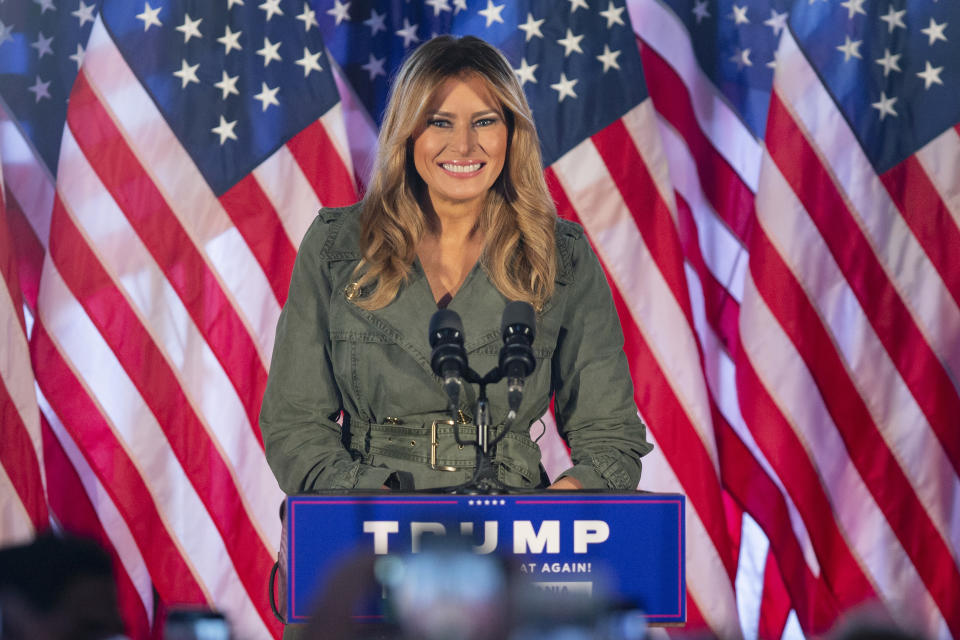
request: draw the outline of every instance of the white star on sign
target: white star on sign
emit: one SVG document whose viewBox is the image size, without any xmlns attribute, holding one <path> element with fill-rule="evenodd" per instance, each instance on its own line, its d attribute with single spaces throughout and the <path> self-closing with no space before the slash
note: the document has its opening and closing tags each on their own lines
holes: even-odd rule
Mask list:
<svg viewBox="0 0 960 640">
<path fill-rule="evenodd" d="M 698 25 L 703 19 L 711 17 L 707 5 L 707 0 L 695 0 L 694 6 L 692 11 L 696 17 Z"/>
<path fill-rule="evenodd" d="M 848 9 L 848 19 L 852 19 L 856 13 L 866 15 L 866 12 L 863 8 L 863 4 L 865 0 L 847 0 L 840 5 Z"/>
<path fill-rule="evenodd" d="M 787 12 L 779 13 L 775 10 L 771 8 L 771 17 L 762 24 L 771 27 L 775 36 L 779 36 L 782 31 L 786 26 L 787 19 L 789 14 Z"/>
<path fill-rule="evenodd" d="M 322 52 L 312 53 L 309 51 L 307 47 L 304 47 L 304 52 L 303 57 L 294 63 L 301 66 L 304 68 L 304 77 L 307 77 L 311 71 L 322 71 L 322 67 L 319 63 L 318 60 Z"/>
<path fill-rule="evenodd" d="M 579 8 L 583 8 L 589 10 L 589 7 L 586 0 L 568 0 L 571 6 L 570 13 L 572 14 Z"/>
<path fill-rule="evenodd" d="M 80 27 L 82 28 L 84 24 L 88 21 L 92 23 L 95 19 L 93 14 L 96 4 L 94 3 L 88 6 L 81 0 L 77 9 L 70 14 L 80 19 Z"/>
<path fill-rule="evenodd" d="M 897 101 L 896 97 L 887 98 L 883 90 L 879 101 L 871 104 L 871 106 L 880 112 L 880 120 L 882 121 L 886 115 L 897 116 L 897 114 L 893 108 L 893 104 Z"/>
<path fill-rule="evenodd" d="M 418 43 L 420 40 L 416 33 L 419 24 L 410 24 L 408 19 L 404 17 L 404 28 L 396 31 L 395 34 L 403 38 L 404 42 L 404 48 L 409 47 L 411 43 Z"/>
<path fill-rule="evenodd" d="M 368 62 L 360 67 L 368 72 L 370 82 L 379 75 L 386 76 L 384 69 L 385 58 L 377 58 L 371 52 Z"/>
<path fill-rule="evenodd" d="M 262 82 L 261 92 L 253 97 L 262 103 L 262 111 L 266 111 L 270 105 L 279 106 L 279 102 L 276 97 L 279 87 L 270 89 L 265 82 Z"/>
<path fill-rule="evenodd" d="M 603 63 L 603 72 L 606 73 L 610 68 L 614 68 L 620 70 L 619 64 L 617 62 L 617 58 L 621 53 L 619 50 L 611 51 L 608 45 L 604 44 L 604 54 L 595 57 Z"/>
<path fill-rule="evenodd" d="M 198 19 L 194 21 L 190 19 L 189 14 L 185 14 L 184 23 L 176 28 L 176 30 L 182 32 L 184 35 L 184 43 L 188 42 L 191 37 L 197 37 L 203 39 L 198 27 L 203 18 Z"/>
<path fill-rule="evenodd" d="M 426 0 L 425 4 L 432 7 L 434 10 L 434 17 L 438 16 L 442 11 L 452 12 L 452 9 L 449 4 L 448 0 Z"/>
<path fill-rule="evenodd" d="M 747 17 L 747 11 L 748 7 L 746 6 L 741 7 L 734 4 L 732 8 L 732 12 L 729 16 L 734 19 L 736 25 L 743 24 L 749 24 L 749 20 Z"/>
<path fill-rule="evenodd" d="M 582 54 L 583 52 L 579 43 L 585 37 L 582 35 L 574 35 L 568 27 L 565 38 L 556 41 L 565 48 L 565 57 L 569 57 L 570 54 L 575 51 Z"/>
<path fill-rule="evenodd" d="M 76 53 L 69 56 L 70 59 L 76 62 L 78 71 L 82 64 L 85 52 L 82 46 L 78 43 Z"/>
<path fill-rule="evenodd" d="M 264 67 L 267 67 L 270 62 L 274 60 L 281 61 L 282 59 L 278 53 L 278 49 L 281 43 L 282 42 L 272 43 L 265 36 L 264 41 L 264 46 L 255 53 L 263 57 L 264 61 Z"/>
<path fill-rule="evenodd" d="M 931 16 L 930 21 L 930 25 L 926 28 L 920 31 L 929 37 L 929 45 L 931 46 L 938 40 L 948 41 L 944 34 L 944 31 L 947 25 L 946 22 L 938 24 Z"/>
<path fill-rule="evenodd" d="M 925 86 L 925 90 L 928 90 L 932 84 L 938 84 L 942 85 L 944 84 L 940 77 L 940 73 L 942 72 L 944 67 L 933 67 L 929 61 L 925 61 L 925 70 L 916 74 L 919 77 L 924 80 Z"/>
<path fill-rule="evenodd" d="M 885 49 L 883 58 L 878 59 L 874 62 L 884 67 L 884 77 L 887 77 L 891 71 L 901 72 L 902 71 L 898 65 L 899 59 L 902 54 L 892 54 L 886 47 Z"/>
<path fill-rule="evenodd" d="M 561 77 L 560 82 L 550 85 L 552 89 L 558 91 L 558 102 L 562 102 L 565 97 L 577 98 L 576 94 L 573 90 L 574 85 L 579 81 L 576 79 L 568 80 L 565 75 L 565 73 L 561 73 Z"/>
<path fill-rule="evenodd" d="M 528 81 L 533 84 L 537 83 L 534 73 L 539 65 L 537 64 L 529 65 L 524 56 L 521 60 L 521 65 L 519 69 L 514 69 L 514 73 L 515 73 L 522 86 Z"/>
<path fill-rule="evenodd" d="M 615 8 L 613 2 L 609 1 L 607 10 L 599 12 L 600 15 L 607 19 L 607 28 L 611 28 L 614 24 L 618 24 L 624 26 L 625 24 L 620 15 L 625 11 L 625 7 Z"/>
<path fill-rule="evenodd" d="M 236 140 L 238 139 L 234 131 L 237 121 L 226 121 L 224 117 L 221 114 L 219 125 L 211 129 L 211 131 L 220 137 L 220 144 L 222 147 L 227 139 Z"/>
<path fill-rule="evenodd" d="M 532 14 L 528 12 L 527 20 L 524 24 L 518 25 L 519 29 L 525 32 L 525 41 L 529 42 L 532 37 L 538 37 L 542 39 L 543 35 L 540 30 L 540 26 L 544 23 L 545 19 L 534 20 Z"/>
<path fill-rule="evenodd" d="M 163 7 L 159 7 L 155 9 L 151 8 L 148 2 L 145 2 L 145 7 L 144 11 L 136 16 L 136 18 L 142 20 L 144 23 L 144 33 L 152 26 L 162 27 L 162 24 L 158 17 L 159 13 Z"/>
<path fill-rule="evenodd" d="M 492 0 L 487 0 L 487 7 L 483 10 L 478 11 L 478 13 L 486 18 L 486 24 L 485 26 L 489 28 L 494 22 L 502 23 L 504 22 L 501 14 L 506 4 L 495 5 Z"/>
<path fill-rule="evenodd" d="M 199 67 L 199 63 L 195 65 L 188 65 L 185 59 L 182 59 L 182 64 L 180 70 L 174 72 L 173 75 L 181 79 L 181 89 L 185 88 L 190 82 L 199 83 L 196 72 Z"/>
<path fill-rule="evenodd" d="M 332 15 L 335 19 L 335 25 L 339 26 L 343 20 L 350 21 L 349 10 L 351 2 L 341 3 L 340 0 L 334 0 L 334 6 L 330 9 L 326 11 L 326 15 Z"/>
<path fill-rule="evenodd" d="M 371 9 L 371 16 L 362 23 L 371 29 L 371 37 L 376 35 L 380 31 L 387 31 L 385 24 L 385 20 L 386 14 L 378 14 L 375 9 Z"/>
<path fill-rule="evenodd" d="M 38 74 L 36 77 L 34 85 L 27 89 L 35 94 L 35 103 L 39 103 L 42 98 L 50 99 L 49 89 L 50 81 L 43 82 Z"/>
<path fill-rule="evenodd" d="M 37 40 L 33 43 L 30 46 L 38 50 L 38 58 L 42 59 L 44 55 L 48 54 L 53 55 L 51 45 L 53 37 L 46 38 L 41 31 L 39 32 Z"/>
<path fill-rule="evenodd" d="M 239 92 L 236 87 L 239 76 L 229 76 L 224 69 L 222 72 L 222 79 L 213 85 L 222 91 L 222 99 L 225 100 L 230 94 L 239 95 Z"/>
<path fill-rule="evenodd" d="M 258 6 L 258 7 L 266 12 L 266 17 L 265 19 L 268 23 L 274 15 L 284 15 L 284 12 L 279 7 L 280 0 L 267 0 Z"/>
<path fill-rule="evenodd" d="M 227 25 L 223 36 L 217 39 L 217 41 L 225 46 L 225 51 L 224 56 L 230 53 L 232 49 L 242 50 L 242 46 L 239 44 L 238 40 L 243 31 L 232 32 L 230 26 Z"/>
<path fill-rule="evenodd" d="M 848 62 L 852 56 L 862 60 L 862 56 L 859 51 L 862 41 L 851 41 L 849 36 L 845 36 L 845 44 L 836 47 L 836 49 L 844 53 L 844 62 Z"/>
<path fill-rule="evenodd" d="M 319 28 L 319 26 L 315 15 L 315 11 L 310 8 L 308 3 L 304 2 L 304 9 L 302 13 L 296 16 L 296 19 L 304 22 L 304 27 L 306 32 L 309 32 L 311 28 L 315 26 Z"/>
<path fill-rule="evenodd" d="M 896 27 L 907 29 L 903 21 L 903 17 L 906 13 L 906 9 L 895 11 L 892 5 L 889 6 L 887 14 L 880 16 L 880 20 L 888 23 L 888 33 L 892 33 Z"/>
</svg>

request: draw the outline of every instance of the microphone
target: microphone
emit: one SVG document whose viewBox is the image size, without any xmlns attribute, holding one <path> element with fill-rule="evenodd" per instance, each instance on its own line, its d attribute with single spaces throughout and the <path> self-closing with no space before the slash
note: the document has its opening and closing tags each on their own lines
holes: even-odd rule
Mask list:
<svg viewBox="0 0 960 640">
<path fill-rule="evenodd" d="M 529 303 L 515 300 L 506 306 L 502 315 L 501 332 L 504 343 L 499 355 L 499 367 L 501 375 L 507 378 L 507 392 L 509 412 L 508 418 L 513 419 L 519 409 L 523 395 L 524 379 L 534 371 L 536 363 L 531 345 L 535 336 L 535 311 Z"/>
<path fill-rule="evenodd" d="M 434 373 L 443 379 L 443 387 L 447 395 L 451 414 L 455 415 L 459 405 L 459 394 L 462 383 L 462 377 L 467 368 L 467 357 L 464 345 L 462 321 L 457 313 L 448 309 L 439 309 L 431 318 L 429 325 L 429 343 L 432 349 L 431 360 L 431 367 Z"/>
</svg>

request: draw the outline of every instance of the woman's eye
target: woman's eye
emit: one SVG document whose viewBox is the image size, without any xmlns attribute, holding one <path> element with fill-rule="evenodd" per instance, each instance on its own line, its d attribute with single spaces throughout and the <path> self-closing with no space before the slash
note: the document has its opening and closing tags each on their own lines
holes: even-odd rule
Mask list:
<svg viewBox="0 0 960 640">
<path fill-rule="evenodd" d="M 428 120 L 428 126 L 439 127 L 449 127 L 450 125 L 449 121 L 444 119 L 435 118 Z"/>
<path fill-rule="evenodd" d="M 486 118 L 482 118 L 475 121 L 474 125 L 478 127 L 484 127 L 492 125 L 497 122 L 497 118 L 493 117 Z"/>
</svg>

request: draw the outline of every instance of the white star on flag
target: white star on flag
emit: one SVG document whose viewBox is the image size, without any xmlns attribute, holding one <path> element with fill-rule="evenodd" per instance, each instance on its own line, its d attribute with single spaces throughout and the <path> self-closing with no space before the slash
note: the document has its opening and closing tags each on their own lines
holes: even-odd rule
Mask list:
<svg viewBox="0 0 960 640">
<path fill-rule="evenodd" d="M 311 53 L 307 47 L 304 47 L 303 57 L 294 63 L 301 66 L 304 68 L 304 77 L 307 77 L 311 71 L 322 71 L 322 67 L 318 61 L 322 53 L 323 52 Z"/>
<path fill-rule="evenodd" d="M 694 6 L 692 11 L 696 17 L 697 25 L 704 19 L 711 17 L 707 4 L 707 0 L 695 0 Z"/>
<path fill-rule="evenodd" d="M 866 11 L 862 8 L 865 0 L 846 0 L 846 2 L 841 3 L 841 6 L 848 10 L 848 19 L 852 19 L 857 13 L 866 15 Z"/>
<path fill-rule="evenodd" d="M 76 17 L 80 20 L 80 25 L 81 29 L 87 21 L 93 23 L 95 19 L 93 14 L 96 4 L 94 3 L 88 6 L 81 0 L 77 9 L 70 14 Z"/>
<path fill-rule="evenodd" d="M 375 36 L 380 31 L 387 31 L 385 24 L 385 14 L 379 14 L 375 9 L 371 9 L 371 14 L 369 18 L 362 23 L 371 29 L 371 36 Z"/>
<path fill-rule="evenodd" d="M 448 0 L 426 0 L 425 4 L 432 7 L 434 11 L 434 17 L 438 16 L 443 11 L 451 12 L 452 10 L 449 4 Z"/>
<path fill-rule="evenodd" d="M 270 62 L 274 60 L 279 61 L 283 60 L 278 53 L 278 49 L 281 43 L 279 40 L 277 43 L 271 43 L 268 38 L 264 37 L 264 46 L 255 53 L 263 57 L 264 61 L 264 67 L 268 66 Z"/>
<path fill-rule="evenodd" d="M 565 48 L 565 57 L 569 57 L 572 52 L 583 53 L 579 43 L 585 37 L 582 35 L 574 35 L 568 27 L 565 38 L 556 41 Z"/>
<path fill-rule="evenodd" d="M 754 66 L 750 58 L 751 48 L 746 48 L 742 49 L 738 47 L 735 51 L 734 55 L 730 58 L 730 61 L 735 63 L 740 71 L 745 67 Z"/>
<path fill-rule="evenodd" d="M 335 19 L 335 23 L 338 27 L 344 20 L 350 21 L 349 10 L 351 2 L 341 3 L 340 0 L 334 0 L 334 6 L 330 9 L 326 11 L 326 15 L 332 15 Z"/>
<path fill-rule="evenodd" d="M 898 64 L 900 58 L 902 54 L 891 54 L 888 48 L 885 48 L 883 57 L 874 62 L 884 67 L 884 77 L 887 77 L 891 71 L 895 71 L 900 72 L 901 70 Z"/>
<path fill-rule="evenodd" d="M 182 62 L 180 70 L 174 72 L 173 75 L 181 79 L 181 89 L 185 88 L 190 82 L 199 83 L 196 73 L 200 63 L 190 66 L 184 58 Z"/>
<path fill-rule="evenodd" d="M 579 81 L 576 79 L 568 80 L 565 75 L 565 73 L 561 73 L 560 82 L 550 85 L 550 87 L 558 92 L 558 102 L 562 102 L 565 97 L 577 98 L 577 96 L 573 89 L 574 85 Z"/>
<path fill-rule="evenodd" d="M 185 14 L 184 23 L 176 28 L 176 30 L 182 32 L 184 35 L 184 43 L 188 42 L 191 37 L 203 38 L 199 30 L 199 25 L 202 20 L 202 18 L 195 20 L 191 20 L 189 14 Z"/>
<path fill-rule="evenodd" d="M 229 25 L 226 25 L 224 36 L 217 38 L 217 42 L 223 44 L 225 48 L 224 55 L 228 55 L 234 48 L 239 51 L 243 49 L 238 40 L 243 31 L 232 32 Z"/>
<path fill-rule="evenodd" d="M 532 37 L 536 37 L 543 38 L 540 27 L 546 19 L 535 20 L 530 12 L 528 12 L 526 23 L 518 25 L 518 28 L 526 33 L 524 41 L 529 42 Z"/>
<path fill-rule="evenodd" d="M 568 0 L 570 3 L 570 13 L 572 14 L 579 8 L 590 10 L 586 0 Z"/>
<path fill-rule="evenodd" d="M 396 31 L 395 34 L 403 38 L 405 48 L 409 47 L 411 43 L 418 43 L 420 40 L 416 33 L 419 24 L 411 24 L 407 18 L 403 18 L 404 26 L 402 29 Z"/>
<path fill-rule="evenodd" d="M 144 33 L 152 26 L 162 27 L 162 24 L 158 17 L 162 7 L 159 7 L 155 9 L 151 8 L 149 3 L 145 1 L 145 6 L 144 11 L 136 16 L 136 18 L 142 20 L 144 23 Z"/>
<path fill-rule="evenodd" d="M 944 84 L 939 74 L 943 71 L 944 67 L 933 67 L 928 59 L 925 63 L 925 70 L 916 74 L 919 77 L 924 80 L 925 90 L 928 90 L 932 84 Z"/>
<path fill-rule="evenodd" d="M 222 99 L 226 99 L 230 94 L 239 95 L 239 92 L 236 87 L 239 76 L 229 76 L 225 70 L 222 73 L 222 77 L 220 81 L 214 84 L 214 86 L 222 91 Z"/>
<path fill-rule="evenodd" d="M 236 140 L 238 139 L 234 131 L 237 121 L 226 121 L 224 117 L 221 114 L 219 126 L 213 127 L 211 131 L 220 137 L 220 144 L 222 147 L 227 139 Z"/>
<path fill-rule="evenodd" d="M 43 33 L 40 32 L 36 41 L 29 45 L 37 50 L 39 59 L 42 59 L 44 55 L 48 54 L 53 55 L 51 44 L 54 37 L 45 37 Z"/>
<path fill-rule="evenodd" d="M 607 20 L 607 28 L 611 28 L 615 24 L 626 26 L 621 16 L 621 14 L 625 11 L 625 7 L 616 8 L 611 0 L 608 4 L 608 8 L 604 11 L 598 13 Z"/>
<path fill-rule="evenodd" d="M 771 17 L 762 24 L 771 27 L 775 36 L 779 36 L 782 30 L 786 27 L 786 23 L 789 15 L 787 12 L 779 13 L 775 9 L 771 9 Z"/>
<path fill-rule="evenodd" d="M 35 102 L 38 103 L 43 98 L 50 99 L 49 89 L 50 81 L 43 82 L 38 74 L 33 85 L 27 89 L 35 94 Z"/>
<path fill-rule="evenodd" d="M 279 7 L 280 0 L 264 0 L 266 1 L 257 7 L 266 12 L 266 17 L 265 19 L 268 23 L 274 15 L 284 15 L 284 12 Z"/>
<path fill-rule="evenodd" d="M 604 50 L 603 54 L 595 57 L 603 64 L 603 72 L 606 73 L 610 68 L 614 68 L 620 71 L 620 67 L 617 61 L 617 57 L 622 53 L 619 50 L 611 51 L 608 45 L 604 43 Z"/>
<path fill-rule="evenodd" d="M 69 56 L 69 59 L 73 60 L 76 63 L 78 71 L 82 64 L 85 52 L 83 48 L 80 44 L 77 44 L 77 48 L 75 53 Z"/>
<path fill-rule="evenodd" d="M 506 4 L 495 5 L 492 0 L 487 0 L 487 5 L 485 9 L 478 11 L 479 14 L 485 17 L 486 21 L 486 27 L 488 28 L 495 22 L 500 23 L 504 22 L 501 14 Z"/>
<path fill-rule="evenodd" d="M 519 69 L 513 69 L 522 86 L 528 81 L 533 84 L 537 83 L 534 73 L 539 65 L 537 64 L 529 65 L 524 56 L 521 60 L 521 65 Z"/>
<path fill-rule="evenodd" d="M 929 26 L 921 30 L 921 32 L 928 36 L 929 40 L 928 44 L 931 46 L 938 40 L 948 41 L 944 34 L 947 22 L 937 24 L 931 16 Z"/>
<path fill-rule="evenodd" d="M 747 16 L 747 12 L 748 6 L 743 6 L 733 5 L 732 10 L 730 17 L 734 19 L 735 24 L 749 24 L 749 20 Z"/>
<path fill-rule="evenodd" d="M 880 112 L 880 120 L 882 121 L 886 115 L 897 116 L 897 112 L 893 109 L 893 105 L 898 98 L 894 97 L 887 98 L 883 90 L 879 101 L 871 104 L 871 106 Z"/>
<path fill-rule="evenodd" d="M 320 27 L 316 19 L 315 11 L 309 7 L 309 3 L 304 2 L 304 9 L 302 13 L 296 16 L 296 20 L 301 20 L 304 24 L 305 31 L 309 32 L 312 27 Z"/>
<path fill-rule="evenodd" d="M 859 51 L 862 41 L 853 41 L 846 35 L 844 44 L 836 47 L 837 50 L 841 51 L 844 55 L 844 62 L 848 62 L 852 56 L 862 60 L 862 56 Z"/>
<path fill-rule="evenodd" d="M 903 17 L 906 13 L 906 9 L 900 10 L 894 10 L 893 5 L 889 6 L 887 14 L 880 16 L 880 20 L 888 23 L 888 33 L 892 33 L 894 29 L 898 27 L 906 29 L 906 25 L 903 21 Z"/>
<path fill-rule="evenodd" d="M 368 72 L 369 76 L 369 80 L 372 80 L 379 75 L 386 76 L 385 69 L 384 71 L 385 58 L 378 58 L 371 53 L 369 56 L 369 61 L 360 67 Z"/>
<path fill-rule="evenodd" d="M 265 82 L 261 82 L 261 92 L 254 96 L 255 99 L 261 102 L 263 112 L 265 112 L 269 106 L 279 106 L 279 102 L 276 97 L 279 87 L 270 89 Z"/>
</svg>

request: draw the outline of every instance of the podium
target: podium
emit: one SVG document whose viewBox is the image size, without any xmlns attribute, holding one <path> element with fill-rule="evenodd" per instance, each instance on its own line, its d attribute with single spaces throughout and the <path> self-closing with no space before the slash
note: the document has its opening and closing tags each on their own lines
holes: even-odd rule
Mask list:
<svg viewBox="0 0 960 640">
<path fill-rule="evenodd" d="M 619 600 L 644 611 L 648 624 L 679 625 L 686 621 L 684 496 L 678 494 L 557 492 L 552 491 L 533 494 L 486 495 L 410 494 L 382 493 L 290 496 L 287 500 L 287 579 L 286 618 L 289 623 L 306 622 L 318 595 L 340 559 L 359 550 L 379 555 L 421 553 L 433 536 L 472 535 L 473 553 L 503 555 L 539 590 L 591 595 L 601 586 Z M 373 610 L 359 613 L 355 618 L 375 622 L 384 620 L 383 604 L 372 603 Z"/>
</svg>

